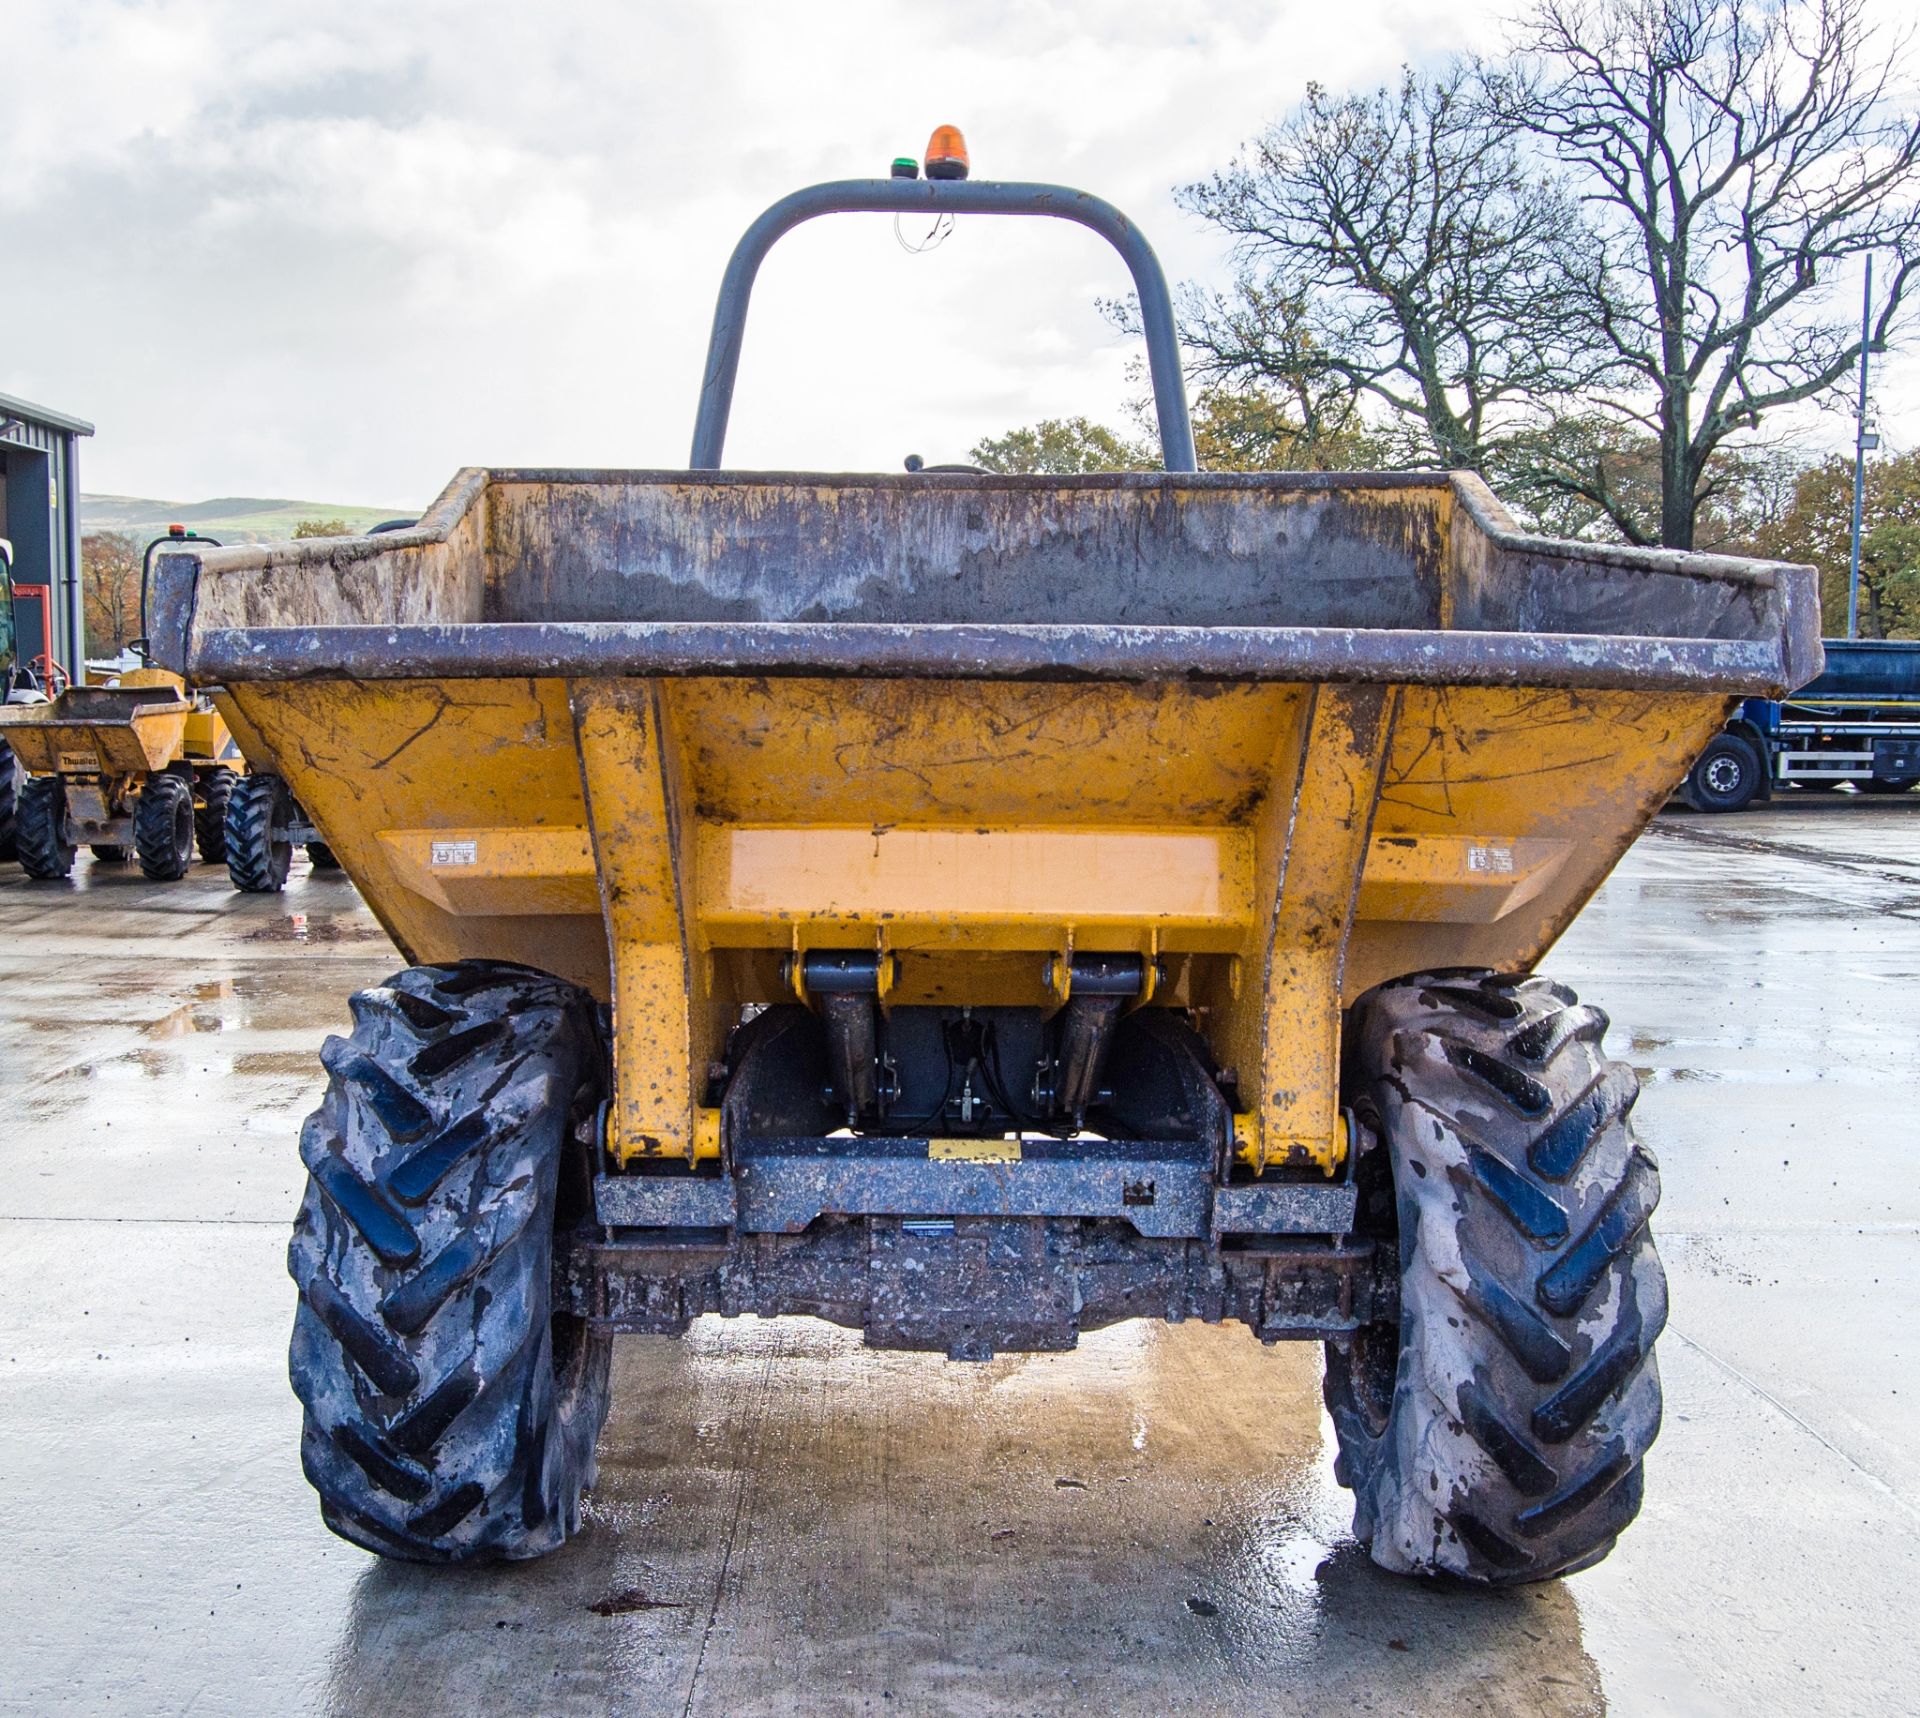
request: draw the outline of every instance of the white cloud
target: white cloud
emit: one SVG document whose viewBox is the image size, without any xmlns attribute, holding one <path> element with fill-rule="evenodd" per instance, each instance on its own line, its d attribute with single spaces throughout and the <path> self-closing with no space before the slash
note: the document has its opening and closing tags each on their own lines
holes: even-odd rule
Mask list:
<svg viewBox="0 0 1920 1718">
<path fill-rule="evenodd" d="M 931 7 L 726 0 L 697 6 L 558 0 L 538 8 L 444 0 L 395 6 L 370 0 L 92 0 L 6 10 L 7 103 L 0 105 L 0 316 L 11 333 L 0 387 L 95 418 L 101 434 L 83 455 L 88 486 L 190 499 L 213 493 L 287 494 L 397 506 L 425 502 L 460 463 L 623 465 L 684 463 L 714 289 L 736 234 L 768 201 L 801 183 L 877 173 L 942 120 L 964 125 L 981 175 L 1064 180 L 1104 194 L 1140 219 L 1176 279 L 1218 269 L 1219 243 L 1173 205 L 1171 188 L 1216 166 L 1315 77 L 1337 87 L 1495 38 L 1491 0 L 1410 0 L 1352 8 L 1230 0 L 1178 8 L 1122 0 Z M 1119 418 L 1131 348 L 1099 318 L 1094 298 L 1125 288 L 1122 266 L 1090 235 L 1050 223 L 965 221 L 936 253 L 905 257 L 882 218 L 819 222 L 782 242 L 763 271 L 749 328 L 728 457 L 739 464 L 893 467 L 907 450 L 952 459 L 983 433 L 1066 411 Z"/>
</svg>

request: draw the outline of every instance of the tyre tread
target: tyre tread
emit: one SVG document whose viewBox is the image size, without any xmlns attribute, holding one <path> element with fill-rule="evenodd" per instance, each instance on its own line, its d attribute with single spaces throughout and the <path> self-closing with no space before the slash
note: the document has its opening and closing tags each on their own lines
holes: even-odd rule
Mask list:
<svg viewBox="0 0 1920 1718">
<path fill-rule="evenodd" d="M 1369 1374 L 1341 1348 L 1330 1348 L 1326 1394 L 1340 1443 L 1336 1473 L 1356 1494 L 1356 1532 L 1385 1567 L 1505 1584 L 1547 1579 L 1599 1561 L 1640 1506 L 1644 1456 L 1659 1428 L 1661 1398 L 1653 1348 L 1666 1320 L 1665 1282 L 1648 1227 L 1660 1193 L 1657 1164 L 1631 1133 L 1637 1084 L 1630 1069 L 1603 1057 L 1607 1015 L 1546 980 L 1451 972 L 1388 983 L 1356 1004 L 1347 1033 L 1347 1101 L 1375 1119 L 1389 1159 L 1402 1237 L 1401 1323 L 1368 1339 L 1400 1350 L 1390 1398 L 1369 1409 L 1356 1380 Z"/>
<path fill-rule="evenodd" d="M 202 771 L 199 777 L 199 801 L 194 812 L 195 840 L 199 858 L 210 864 L 223 864 L 226 857 L 226 817 L 236 779 L 235 771 L 223 765 L 216 765 Z"/>
<path fill-rule="evenodd" d="M 235 782 L 230 792 L 223 831 L 223 849 L 232 887 L 243 893 L 278 893 L 285 887 L 290 850 L 276 850 L 272 836 L 284 793 L 276 777 L 249 773 Z"/>
<path fill-rule="evenodd" d="M 76 853 L 68 831 L 65 784 L 58 776 L 32 776 L 19 794 L 16 811 L 15 839 L 17 860 L 30 877 L 42 881 L 57 881 L 70 876 Z"/>
<path fill-rule="evenodd" d="M 554 1549 L 578 1521 L 580 1492 L 591 1475 L 593 1440 L 606 1411 L 608 1338 L 582 1331 L 579 1368 L 561 1379 L 553 1369 L 551 1238 L 561 1154 L 573 1149 L 575 1119 L 605 1088 L 605 1056 L 592 1000 L 571 985 L 528 969 L 486 962 L 477 975 L 465 966 L 411 969 L 353 1000 L 353 1036 L 329 1039 L 322 1052 L 330 1086 L 300 1140 L 310 1185 L 288 1256 L 301 1295 L 290 1368 L 308 1418 L 302 1460 L 332 1530 L 384 1556 L 431 1562 L 530 1557 Z"/>
<path fill-rule="evenodd" d="M 136 800 L 132 819 L 135 850 L 142 873 L 153 881 L 179 881 L 187 875 L 192 863 L 192 789 L 182 777 L 165 772 L 147 776 Z M 180 839 L 183 814 L 187 830 L 184 853 Z"/>
</svg>

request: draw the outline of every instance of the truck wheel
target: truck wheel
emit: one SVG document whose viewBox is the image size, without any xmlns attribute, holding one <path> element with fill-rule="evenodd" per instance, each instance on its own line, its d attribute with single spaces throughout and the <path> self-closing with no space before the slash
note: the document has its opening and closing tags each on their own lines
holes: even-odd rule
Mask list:
<svg viewBox="0 0 1920 1718">
<path fill-rule="evenodd" d="M 341 870 L 340 862 L 325 842 L 315 841 L 306 844 L 306 851 L 310 864 L 315 871 L 329 872 Z"/>
<path fill-rule="evenodd" d="M 1690 770 L 1682 792 L 1694 809 L 1704 812 L 1730 812 L 1744 809 L 1758 794 L 1764 777 L 1760 756 L 1753 744 L 1738 734 L 1722 732 L 1708 744 Z"/>
<path fill-rule="evenodd" d="M 199 800 L 194 815 L 195 839 L 200 859 L 208 863 L 223 863 L 226 856 L 225 821 L 236 778 L 235 772 L 223 766 L 214 766 L 202 772 L 198 778 Z"/>
<path fill-rule="evenodd" d="M 1600 1053 L 1607 1018 L 1552 982 L 1467 973 L 1398 980 L 1362 997 L 1350 1019 L 1346 1100 L 1374 1137 L 1358 1161 L 1366 1221 L 1382 1240 L 1397 1233 L 1401 1271 L 1400 1318 L 1328 1344 L 1325 1396 L 1338 1436 L 1337 1478 L 1355 1492 L 1355 1534 L 1386 1569 L 1505 1585 L 1547 1579 L 1596 1563 L 1640 1509 L 1643 1459 L 1659 1428 L 1662 1396 L 1652 1348 L 1668 1314 L 1665 1278 L 1646 1225 L 1660 1193 L 1657 1169 L 1627 1121 L 1638 1089 L 1632 1070 Z"/>
<path fill-rule="evenodd" d="M 282 780 L 272 775 L 252 774 L 240 778 L 231 789 L 224 829 L 224 849 L 230 879 L 235 890 L 251 893 L 279 892 L 285 887 L 293 849 L 286 833 L 292 803 Z"/>
<path fill-rule="evenodd" d="M 64 782 L 57 776 L 31 777 L 18 796 L 16 826 L 16 843 L 18 860 L 29 876 L 39 880 L 59 880 L 70 876 L 76 855 L 76 846 L 72 838 Z"/>
<path fill-rule="evenodd" d="M 153 881 L 177 881 L 187 876 L 193 860 L 194 814 L 192 790 L 183 778 L 170 774 L 148 775 L 135 804 L 133 818 L 134 845 L 142 872 Z"/>
<path fill-rule="evenodd" d="M 11 862 L 17 859 L 16 832 L 17 802 L 21 773 L 15 756 L 5 741 L 0 741 L 0 862 Z"/>
<path fill-rule="evenodd" d="M 1865 792 L 1873 794 L 1892 794 L 1905 793 L 1913 788 L 1920 777 L 1907 776 L 1887 778 L 1874 777 L 1863 780 L 1861 786 Z"/>
<path fill-rule="evenodd" d="M 301 1156 L 311 1173 L 288 1256 L 299 1299 L 291 1347 L 291 1382 L 306 1408 L 302 1462 L 332 1531 L 383 1556 L 434 1562 L 529 1558 L 556 1549 L 575 1528 L 607 1402 L 611 1338 L 552 1305 L 553 1233 L 591 1217 L 591 1156 L 577 1134 L 606 1089 L 606 1059 L 590 997 L 556 978 L 502 962 L 411 968 L 353 998 L 354 1032 L 325 1042 L 326 1095 L 301 1132 Z"/>
<path fill-rule="evenodd" d="M 98 843 L 90 845 L 89 850 L 96 862 L 112 864 L 125 863 L 131 856 L 131 849 L 123 843 Z"/>
</svg>

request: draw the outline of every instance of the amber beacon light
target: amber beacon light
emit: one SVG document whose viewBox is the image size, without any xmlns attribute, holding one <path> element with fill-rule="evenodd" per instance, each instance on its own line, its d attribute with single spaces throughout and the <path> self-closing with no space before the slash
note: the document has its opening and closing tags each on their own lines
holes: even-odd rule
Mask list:
<svg viewBox="0 0 1920 1718">
<path fill-rule="evenodd" d="M 924 157 L 924 172 L 928 179 L 962 180 L 968 177 L 970 163 L 964 139 L 959 128 L 951 125 L 942 125 L 935 128 L 929 140 Z"/>
</svg>

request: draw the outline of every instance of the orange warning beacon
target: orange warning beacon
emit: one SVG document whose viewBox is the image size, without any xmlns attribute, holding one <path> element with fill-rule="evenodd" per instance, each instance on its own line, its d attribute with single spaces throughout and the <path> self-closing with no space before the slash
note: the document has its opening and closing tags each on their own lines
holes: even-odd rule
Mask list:
<svg viewBox="0 0 1920 1718">
<path fill-rule="evenodd" d="M 968 177 L 970 163 L 964 139 L 958 127 L 940 124 L 933 132 L 925 151 L 924 172 L 929 180 L 963 180 Z"/>
</svg>

